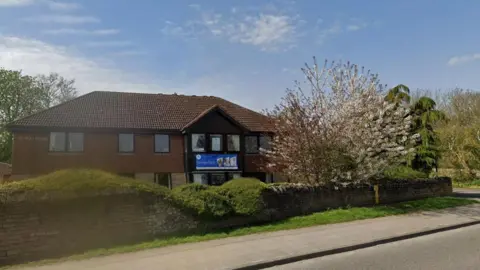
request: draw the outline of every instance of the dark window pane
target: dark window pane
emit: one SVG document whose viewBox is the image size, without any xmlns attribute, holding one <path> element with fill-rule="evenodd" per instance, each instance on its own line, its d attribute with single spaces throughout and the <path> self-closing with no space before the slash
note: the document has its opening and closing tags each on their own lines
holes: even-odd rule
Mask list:
<svg viewBox="0 0 480 270">
<path fill-rule="evenodd" d="M 158 153 L 166 153 L 170 151 L 169 146 L 169 135 L 160 134 L 156 134 L 155 137 L 155 152 Z"/>
<path fill-rule="evenodd" d="M 222 185 L 226 180 L 226 178 L 224 173 L 217 173 L 219 174 L 212 173 L 211 176 L 211 185 Z"/>
<path fill-rule="evenodd" d="M 249 153 L 258 153 L 258 137 L 256 136 L 246 136 L 245 139 L 245 144 L 246 152 Z"/>
<path fill-rule="evenodd" d="M 84 134 L 82 133 L 68 133 L 68 151 L 71 152 L 82 152 L 84 149 Z"/>
<path fill-rule="evenodd" d="M 208 184 L 208 175 L 206 174 L 193 174 L 193 183 L 204 184 Z"/>
<path fill-rule="evenodd" d="M 132 134 L 119 134 L 119 152 L 133 152 L 134 150 L 134 135 Z"/>
<path fill-rule="evenodd" d="M 159 184 L 160 185 L 165 186 L 170 188 L 170 174 L 168 173 L 157 173 L 159 174 L 155 174 L 155 183 Z"/>
<path fill-rule="evenodd" d="M 210 143 L 211 151 L 222 151 L 222 135 L 210 135 Z"/>
<path fill-rule="evenodd" d="M 50 141 L 49 150 L 55 152 L 61 152 L 65 151 L 66 141 L 66 134 L 63 132 L 51 132 L 50 135 Z"/>
<path fill-rule="evenodd" d="M 192 134 L 192 151 L 195 152 L 204 152 L 205 150 L 205 134 Z"/>
<path fill-rule="evenodd" d="M 236 152 L 240 151 L 240 136 L 238 135 L 227 135 L 228 149 L 228 151 L 232 151 Z"/>
<path fill-rule="evenodd" d="M 271 147 L 271 138 L 268 136 L 260 136 L 260 148 L 262 148 L 266 150 L 269 150 Z"/>
</svg>

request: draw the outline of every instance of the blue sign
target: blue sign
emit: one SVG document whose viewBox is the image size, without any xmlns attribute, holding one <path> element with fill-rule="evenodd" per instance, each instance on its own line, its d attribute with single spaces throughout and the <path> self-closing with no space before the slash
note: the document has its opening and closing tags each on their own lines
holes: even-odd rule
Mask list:
<svg viewBox="0 0 480 270">
<path fill-rule="evenodd" d="M 196 169 L 211 170 L 234 170 L 238 169 L 237 154 L 196 154 Z"/>
</svg>

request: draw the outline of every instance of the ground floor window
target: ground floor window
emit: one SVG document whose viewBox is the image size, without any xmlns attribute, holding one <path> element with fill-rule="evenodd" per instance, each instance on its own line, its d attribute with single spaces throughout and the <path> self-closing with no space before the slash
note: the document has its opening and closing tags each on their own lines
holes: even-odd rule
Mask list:
<svg viewBox="0 0 480 270">
<path fill-rule="evenodd" d="M 195 172 L 190 175 L 190 182 L 193 183 L 203 184 L 210 185 L 221 185 L 226 182 L 233 179 L 242 177 L 242 173 L 240 172 L 228 172 L 221 171 L 217 172 Z"/>
<path fill-rule="evenodd" d="M 155 173 L 154 176 L 154 182 L 157 184 L 170 188 L 172 187 L 171 178 L 171 174 L 169 173 Z"/>
</svg>

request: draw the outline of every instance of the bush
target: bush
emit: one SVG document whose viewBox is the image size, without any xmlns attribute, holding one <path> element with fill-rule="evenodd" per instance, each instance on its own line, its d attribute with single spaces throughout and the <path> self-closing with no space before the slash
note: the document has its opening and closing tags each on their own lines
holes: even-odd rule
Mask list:
<svg viewBox="0 0 480 270">
<path fill-rule="evenodd" d="M 173 200 L 181 207 L 191 211 L 196 215 L 208 219 L 215 219 L 227 216 L 233 213 L 233 210 L 226 197 L 215 192 L 215 190 L 208 186 L 199 184 L 188 184 L 173 189 L 172 196 Z"/>
<path fill-rule="evenodd" d="M 225 183 L 217 189 L 218 193 L 226 197 L 233 208 L 236 214 L 241 215 L 254 215 L 262 211 L 265 205 L 262 198 L 262 192 L 267 188 L 266 184 L 257 179 L 249 178 L 238 178 Z"/>
<path fill-rule="evenodd" d="M 110 173 L 98 170 L 80 169 L 71 169 L 67 170 L 62 170 L 38 177 L 20 181 L 16 181 L 0 186 L 0 192 L 6 197 L 13 198 L 14 197 L 20 200 L 35 200 L 71 198 L 79 197 L 104 195 L 149 193 L 153 195 L 158 195 L 167 196 L 170 192 L 168 188 L 144 181 L 123 177 Z"/>
<path fill-rule="evenodd" d="M 391 167 L 386 169 L 383 174 L 386 179 L 423 179 L 428 178 L 428 174 L 418 171 L 415 170 L 410 167 L 404 166 L 398 166 L 394 167 Z"/>
</svg>

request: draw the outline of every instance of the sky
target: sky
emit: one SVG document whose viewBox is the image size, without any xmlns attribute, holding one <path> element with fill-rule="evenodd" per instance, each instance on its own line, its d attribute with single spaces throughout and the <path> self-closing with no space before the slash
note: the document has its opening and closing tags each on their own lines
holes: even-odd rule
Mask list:
<svg viewBox="0 0 480 270">
<path fill-rule="evenodd" d="M 413 89 L 450 89 L 456 87 L 478 89 L 480 84 L 480 37 L 478 29 L 480 22 L 480 1 L 470 0 L 449 1 L 443 0 L 372 0 L 368 1 L 348 0 L 229 0 L 135 0 L 0 0 L 0 67 L 22 71 L 26 74 L 33 75 L 56 72 L 65 77 L 75 79 L 78 91 L 82 94 L 92 91 L 116 91 L 219 96 L 255 110 L 270 108 L 279 102 L 287 88 L 293 87 L 295 80 L 304 80 L 301 70 L 305 63 L 311 63 L 313 55 L 320 60 L 351 62 L 379 74 L 380 81 L 390 86 L 402 83 Z"/>
</svg>

